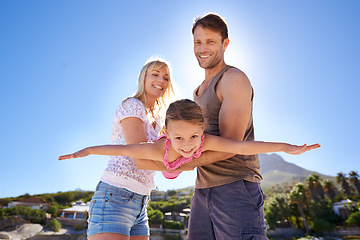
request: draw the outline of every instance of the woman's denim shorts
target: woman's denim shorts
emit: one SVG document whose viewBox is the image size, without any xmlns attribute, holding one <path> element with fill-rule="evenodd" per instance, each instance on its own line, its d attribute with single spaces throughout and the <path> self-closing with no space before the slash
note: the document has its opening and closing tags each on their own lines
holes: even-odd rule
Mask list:
<svg viewBox="0 0 360 240">
<path fill-rule="evenodd" d="M 88 237 L 95 234 L 102 233 L 117 233 L 129 236 L 149 236 L 149 230 L 147 212 L 147 206 L 150 196 L 134 193 L 126 189 L 113 186 L 103 182 L 100 182 L 97 187 L 92 199 L 89 209 L 88 228 L 87 233 Z"/>
</svg>

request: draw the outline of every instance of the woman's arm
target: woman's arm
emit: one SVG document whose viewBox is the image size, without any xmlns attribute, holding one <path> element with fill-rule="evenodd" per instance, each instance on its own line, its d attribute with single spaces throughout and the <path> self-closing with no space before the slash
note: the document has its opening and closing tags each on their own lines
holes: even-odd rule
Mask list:
<svg viewBox="0 0 360 240">
<path fill-rule="evenodd" d="M 278 152 L 284 152 L 290 154 L 297 155 L 320 147 L 319 143 L 307 146 L 306 144 L 300 146 L 298 145 L 294 145 L 286 143 L 276 142 L 271 142 L 249 141 L 238 141 L 230 139 L 212 135 L 205 135 L 205 142 L 204 149 L 209 150 L 223 152 L 234 153 L 244 155 L 250 155 L 263 153 Z"/>
</svg>

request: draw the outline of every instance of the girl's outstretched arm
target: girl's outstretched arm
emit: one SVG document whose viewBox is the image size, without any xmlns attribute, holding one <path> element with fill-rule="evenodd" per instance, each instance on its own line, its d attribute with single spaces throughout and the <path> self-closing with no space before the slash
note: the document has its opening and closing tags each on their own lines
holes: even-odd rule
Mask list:
<svg viewBox="0 0 360 240">
<path fill-rule="evenodd" d="M 284 145 L 281 151 L 286 153 L 294 155 L 298 155 L 306 152 L 320 147 L 320 144 L 315 144 L 309 145 L 305 144 L 301 145 L 294 145 L 286 143 L 277 143 Z"/>
<path fill-rule="evenodd" d="M 147 136 L 144 122 L 140 119 L 136 117 L 129 117 L 120 121 L 122 128 L 126 144 L 137 144 L 143 142 L 147 142 Z M 152 161 L 148 159 L 144 159 L 132 158 L 138 169 L 155 170 L 163 170 L 158 166 L 162 165 L 166 170 L 165 166 L 161 163 L 157 161 Z"/>
<path fill-rule="evenodd" d="M 294 145 L 286 143 L 276 142 L 247 141 L 237 141 L 212 135 L 205 135 L 205 146 L 204 150 L 208 150 L 224 152 L 233 153 L 244 155 L 250 155 L 263 153 L 278 152 L 284 152 L 290 154 L 297 155 L 320 147 L 320 145 L 318 144 L 309 145 L 309 146 L 305 144 L 300 146 L 298 145 Z"/>
<path fill-rule="evenodd" d="M 160 161 L 162 161 L 163 151 L 160 142 L 154 143 L 143 143 L 139 144 L 119 145 L 105 145 L 89 147 L 83 149 L 74 153 L 60 156 L 58 160 L 63 160 L 67 159 L 83 157 L 87 156 L 91 154 L 98 155 L 123 156 L 127 156 L 135 158 L 150 159 Z"/>
</svg>

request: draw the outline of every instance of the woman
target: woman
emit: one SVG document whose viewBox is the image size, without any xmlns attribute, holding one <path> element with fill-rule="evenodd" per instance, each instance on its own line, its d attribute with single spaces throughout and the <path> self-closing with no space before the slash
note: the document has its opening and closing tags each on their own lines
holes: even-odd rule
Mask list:
<svg viewBox="0 0 360 240">
<path fill-rule="evenodd" d="M 142 240 L 149 239 L 149 230 L 147 214 L 147 205 L 151 190 L 155 188 L 154 180 L 155 172 L 150 170 L 141 170 L 137 168 L 132 158 L 124 156 L 112 156 L 108 162 L 108 165 L 102 176 L 92 199 L 89 211 L 88 228 L 87 234 L 89 240 L 110 239 L 121 240 L 125 239 L 138 240 Z M 165 111 L 167 105 L 174 92 L 171 82 L 171 77 L 169 65 L 163 60 L 152 60 L 145 64 L 139 75 L 138 84 L 138 90 L 135 96 L 125 99 L 119 107 L 116 112 L 111 135 L 111 140 L 113 144 L 131 144 L 156 140 L 163 123 L 161 113 Z"/>
</svg>

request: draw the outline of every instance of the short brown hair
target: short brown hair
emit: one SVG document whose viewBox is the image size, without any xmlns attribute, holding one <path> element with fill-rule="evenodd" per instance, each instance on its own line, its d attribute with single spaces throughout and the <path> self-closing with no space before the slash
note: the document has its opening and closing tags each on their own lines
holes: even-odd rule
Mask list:
<svg viewBox="0 0 360 240">
<path fill-rule="evenodd" d="M 199 125 L 204 128 L 205 127 L 205 123 L 203 115 L 201 109 L 199 105 L 193 101 L 188 99 L 181 99 L 183 100 L 178 100 L 170 104 L 167 110 L 165 120 L 165 127 L 167 127 L 169 120 L 184 120 L 191 123 Z"/>
<path fill-rule="evenodd" d="M 221 34 L 222 40 L 223 41 L 228 38 L 228 30 L 227 25 L 224 19 L 218 15 L 213 13 L 210 13 L 202 17 L 196 18 L 193 24 L 192 30 L 192 34 L 194 34 L 194 32 L 197 26 L 201 25 L 202 27 L 211 29 L 211 30 L 219 32 Z"/>
</svg>

